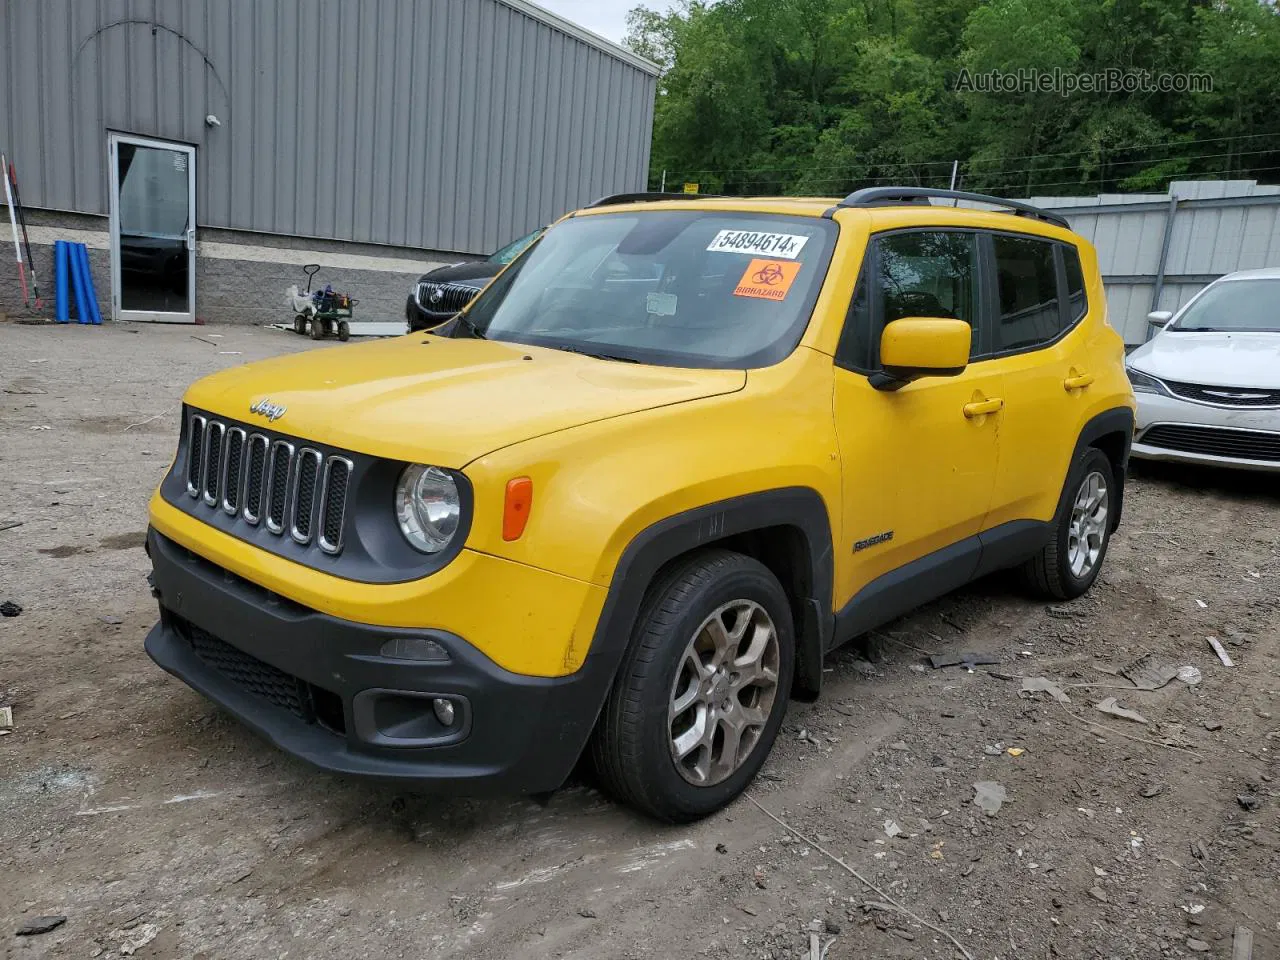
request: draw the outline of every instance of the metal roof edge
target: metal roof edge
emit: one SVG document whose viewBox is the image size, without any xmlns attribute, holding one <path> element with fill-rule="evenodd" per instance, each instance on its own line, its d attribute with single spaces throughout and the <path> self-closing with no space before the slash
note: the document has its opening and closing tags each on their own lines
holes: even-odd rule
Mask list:
<svg viewBox="0 0 1280 960">
<path fill-rule="evenodd" d="M 548 26 L 597 49 L 652 76 L 658 76 L 662 71 L 658 65 L 615 42 L 609 40 L 529 0 L 496 0 L 501 4 L 543 23 Z"/>
</svg>

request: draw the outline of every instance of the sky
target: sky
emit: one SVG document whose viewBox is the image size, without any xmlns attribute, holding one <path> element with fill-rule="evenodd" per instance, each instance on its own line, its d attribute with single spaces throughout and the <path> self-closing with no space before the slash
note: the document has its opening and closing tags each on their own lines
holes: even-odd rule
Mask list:
<svg viewBox="0 0 1280 960">
<path fill-rule="evenodd" d="M 532 0 L 537 4 L 556 13 L 565 18 L 612 41 L 621 43 L 626 33 L 626 15 L 629 10 L 640 4 L 661 9 L 668 5 L 660 0 Z"/>
</svg>

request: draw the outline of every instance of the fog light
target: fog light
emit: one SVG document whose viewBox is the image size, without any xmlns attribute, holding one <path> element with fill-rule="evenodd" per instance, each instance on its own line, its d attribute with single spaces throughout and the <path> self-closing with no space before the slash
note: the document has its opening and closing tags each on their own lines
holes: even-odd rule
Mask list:
<svg viewBox="0 0 1280 960">
<path fill-rule="evenodd" d="M 432 705 L 436 717 L 443 726 L 448 727 L 452 726 L 455 716 L 455 709 L 453 704 L 450 700 L 443 698 L 433 698 Z"/>
<path fill-rule="evenodd" d="M 423 638 L 396 638 L 385 642 L 380 649 L 380 655 L 384 657 L 405 660 L 447 662 L 450 658 L 445 648 L 435 641 Z"/>
</svg>

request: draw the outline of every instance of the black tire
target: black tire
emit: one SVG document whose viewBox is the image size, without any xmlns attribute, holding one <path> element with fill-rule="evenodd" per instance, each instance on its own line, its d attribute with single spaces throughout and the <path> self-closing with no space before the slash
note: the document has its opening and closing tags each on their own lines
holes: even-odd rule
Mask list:
<svg viewBox="0 0 1280 960">
<path fill-rule="evenodd" d="M 337 335 L 339 340 L 346 343 L 350 338 L 350 328 L 347 321 L 340 321 L 337 326 Z"/>
<path fill-rule="evenodd" d="M 300 313 L 295 318 L 293 327 L 294 333 L 301 335 L 307 333 L 307 320 L 306 316 Z"/>
<path fill-rule="evenodd" d="M 324 338 L 327 332 L 327 322 L 317 317 L 312 317 L 310 321 L 310 335 L 313 340 L 320 340 Z"/>
<path fill-rule="evenodd" d="M 1029 590 L 1041 598 L 1057 600 L 1073 600 L 1089 590 L 1100 573 L 1109 544 L 1117 489 L 1111 462 L 1103 452 L 1095 448 L 1086 448 L 1069 470 L 1050 541 L 1021 567 L 1022 580 Z M 1100 475 L 1107 491 L 1107 516 L 1103 527 L 1098 555 L 1091 565 L 1078 576 L 1072 569 L 1070 555 L 1072 513 L 1083 484 L 1094 474 Z"/>
<path fill-rule="evenodd" d="M 630 642 L 590 743 L 591 759 L 604 788 L 618 800 L 657 818 L 671 822 L 689 822 L 711 814 L 737 797 L 755 776 L 768 755 L 785 715 L 794 667 L 794 635 L 790 602 L 778 581 L 766 567 L 750 557 L 720 549 L 708 549 L 677 562 L 656 579 L 641 604 Z M 735 771 L 716 783 L 698 786 L 679 772 L 672 754 L 668 707 L 687 647 L 707 619 L 724 604 L 746 599 L 760 606 L 773 623 L 777 638 L 777 682 L 770 711 L 756 741 Z"/>
</svg>

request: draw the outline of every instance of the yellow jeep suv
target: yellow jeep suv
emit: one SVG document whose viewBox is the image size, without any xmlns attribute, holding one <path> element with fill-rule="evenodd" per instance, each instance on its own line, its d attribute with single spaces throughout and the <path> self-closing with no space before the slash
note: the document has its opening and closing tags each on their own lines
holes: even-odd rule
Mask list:
<svg viewBox="0 0 1280 960">
<path fill-rule="evenodd" d="M 214 374 L 188 389 L 176 461 L 151 501 L 148 546 L 161 619 L 145 640 L 151 658 L 283 749 L 328 770 L 450 791 L 550 792 L 586 752 L 611 794 L 662 819 L 686 821 L 716 810 L 742 791 L 766 759 L 791 698 L 818 695 L 824 654 L 853 637 L 989 572 L 1017 566 L 1040 595 L 1069 600 L 1094 583 L 1119 518 L 1135 408 L 1092 247 L 1056 216 L 1018 202 L 942 191 L 878 187 L 839 200 L 615 196 L 565 217 L 508 267 L 464 311 L 437 332 L 268 360 Z"/>
</svg>

